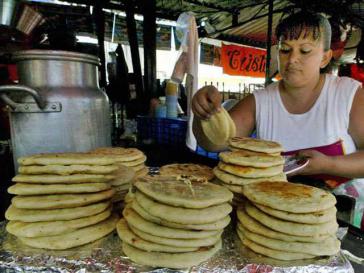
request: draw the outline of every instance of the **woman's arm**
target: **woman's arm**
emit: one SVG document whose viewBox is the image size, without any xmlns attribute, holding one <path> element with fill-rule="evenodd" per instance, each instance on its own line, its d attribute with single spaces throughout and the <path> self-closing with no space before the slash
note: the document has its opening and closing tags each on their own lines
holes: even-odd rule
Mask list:
<svg viewBox="0 0 364 273">
<path fill-rule="evenodd" d="M 219 91 L 213 86 L 206 86 L 197 91 L 197 92 L 192 99 L 192 110 L 194 114 L 192 127 L 193 133 L 197 141 L 198 145 L 208 151 L 221 151 L 226 149 L 228 147 L 222 146 L 218 146 L 211 143 L 204 133 L 201 124 L 202 120 L 209 119 L 212 115 L 220 110 L 221 105 L 222 97 Z"/>
<path fill-rule="evenodd" d="M 255 111 L 256 109 L 255 104 L 255 100 L 254 95 L 250 94 L 243 99 L 229 111 L 229 113 L 234 122 L 236 126 L 236 136 L 246 137 L 251 135 L 251 134 L 255 128 L 256 121 L 255 118 Z"/>
<path fill-rule="evenodd" d="M 322 173 L 352 178 L 359 178 L 364 177 L 364 88 L 359 88 L 356 93 L 353 102 L 350 114 L 349 129 L 348 131 L 355 143 L 358 150 L 357 152 L 343 156 L 327 156 L 319 152 L 311 150 L 300 152 L 300 155 L 310 157 L 310 163 L 303 170 L 294 174 L 301 174 L 305 175 Z"/>
</svg>

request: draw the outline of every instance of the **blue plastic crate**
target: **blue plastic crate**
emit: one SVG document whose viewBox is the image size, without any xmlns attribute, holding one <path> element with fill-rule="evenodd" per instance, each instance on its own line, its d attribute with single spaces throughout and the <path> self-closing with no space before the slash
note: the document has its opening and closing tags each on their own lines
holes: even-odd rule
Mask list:
<svg viewBox="0 0 364 273">
<path fill-rule="evenodd" d="M 219 153 L 217 152 L 209 152 L 204 149 L 201 147 L 197 145 L 196 151 L 195 152 L 200 155 L 213 159 L 219 159 Z"/>
<path fill-rule="evenodd" d="M 142 116 L 137 116 L 137 137 L 138 143 L 152 143 L 174 145 L 185 145 L 186 136 L 187 130 L 187 119 L 181 119 L 161 118 Z"/>
</svg>

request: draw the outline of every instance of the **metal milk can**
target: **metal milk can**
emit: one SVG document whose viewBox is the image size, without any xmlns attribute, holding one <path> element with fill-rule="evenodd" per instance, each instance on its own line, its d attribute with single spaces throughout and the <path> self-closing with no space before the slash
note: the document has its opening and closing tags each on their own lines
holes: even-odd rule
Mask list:
<svg viewBox="0 0 364 273">
<path fill-rule="evenodd" d="M 14 53 L 13 58 L 17 66 L 19 78 L 19 85 L 0 85 L 0 97 L 10 108 L 11 138 L 14 162 L 17 170 L 17 159 L 22 156 L 38 153 L 49 152 L 83 152 L 101 146 L 111 146 L 111 127 L 109 102 L 105 93 L 98 88 L 98 69 L 99 61 L 97 57 L 90 55 L 73 52 L 45 50 L 27 50 Z"/>
</svg>

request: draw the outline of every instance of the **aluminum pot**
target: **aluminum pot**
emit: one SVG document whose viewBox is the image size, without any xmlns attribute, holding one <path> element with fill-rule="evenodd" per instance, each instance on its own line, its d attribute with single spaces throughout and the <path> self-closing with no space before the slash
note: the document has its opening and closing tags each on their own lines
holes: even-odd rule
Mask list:
<svg viewBox="0 0 364 273">
<path fill-rule="evenodd" d="M 109 101 L 105 93 L 98 88 L 98 69 L 99 61 L 97 57 L 85 54 L 63 51 L 37 50 L 28 50 L 15 53 L 13 58 L 16 63 L 19 77 L 19 85 L 0 85 L 0 97 L 6 102 L 10 109 L 11 138 L 15 168 L 17 169 L 17 159 L 22 156 L 45 152 L 83 152 L 98 147 L 111 145 L 111 129 Z"/>
</svg>

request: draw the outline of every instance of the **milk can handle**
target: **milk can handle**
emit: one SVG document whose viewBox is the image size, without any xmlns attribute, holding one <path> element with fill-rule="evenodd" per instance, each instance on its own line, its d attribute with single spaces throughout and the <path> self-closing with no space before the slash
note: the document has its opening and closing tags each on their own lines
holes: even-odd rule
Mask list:
<svg viewBox="0 0 364 273">
<path fill-rule="evenodd" d="M 42 109 L 45 107 L 46 103 L 37 91 L 31 88 L 24 85 L 1 85 L 0 88 L 0 98 L 13 109 L 15 109 L 18 104 L 18 103 L 14 102 L 6 93 L 13 92 L 25 92 L 32 96 L 36 102 L 39 108 Z"/>
</svg>

